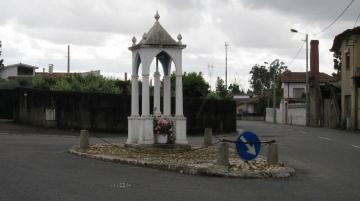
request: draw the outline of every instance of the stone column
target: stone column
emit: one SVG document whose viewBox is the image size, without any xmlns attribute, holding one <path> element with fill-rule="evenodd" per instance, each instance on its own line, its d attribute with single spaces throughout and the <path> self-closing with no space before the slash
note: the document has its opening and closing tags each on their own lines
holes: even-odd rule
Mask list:
<svg viewBox="0 0 360 201">
<path fill-rule="evenodd" d="M 183 97 L 182 80 L 182 74 L 178 75 L 176 75 L 176 116 L 183 116 Z"/>
<path fill-rule="evenodd" d="M 154 74 L 154 109 L 154 115 L 159 115 L 161 114 L 160 107 L 160 73 L 158 71 L 158 59 L 156 59 L 156 72 Z"/>
<path fill-rule="evenodd" d="M 150 106 L 149 87 L 149 74 L 144 74 L 142 80 L 142 114 L 140 120 L 141 124 L 140 124 L 138 144 L 146 145 L 155 143 L 154 142 L 153 125 L 153 119 L 150 115 L 150 110 L 149 104 Z"/>
<path fill-rule="evenodd" d="M 131 85 L 132 89 L 131 94 L 131 116 L 128 117 L 128 133 L 127 144 L 133 144 L 137 143 L 139 136 L 139 123 L 140 125 L 139 116 L 139 99 L 138 80 L 139 75 L 132 75 Z"/>
<path fill-rule="evenodd" d="M 132 75 L 131 88 L 132 88 L 131 99 L 131 116 L 139 116 L 139 101 L 138 84 L 138 75 Z"/>
<path fill-rule="evenodd" d="M 178 144 L 188 144 L 186 133 L 186 119 L 183 115 L 183 99 L 182 80 L 182 74 L 180 73 L 176 75 L 176 105 L 175 124 L 175 134 L 176 138 L 175 143 Z"/>
<path fill-rule="evenodd" d="M 150 103 L 149 96 L 149 76 L 148 74 L 146 75 L 142 75 L 142 115 L 140 116 L 145 117 L 150 115 L 149 105 Z"/>
<path fill-rule="evenodd" d="M 166 116 L 170 116 L 171 114 L 171 83 L 170 76 L 168 75 L 164 75 L 164 94 L 163 99 L 164 97 L 163 114 Z"/>
</svg>

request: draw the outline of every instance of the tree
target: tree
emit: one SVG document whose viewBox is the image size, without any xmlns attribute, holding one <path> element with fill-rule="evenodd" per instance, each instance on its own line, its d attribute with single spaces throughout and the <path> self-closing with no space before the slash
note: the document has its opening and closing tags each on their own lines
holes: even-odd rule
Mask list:
<svg viewBox="0 0 360 201">
<path fill-rule="evenodd" d="M 263 63 L 269 66 L 261 65 L 257 64 L 253 66 L 250 72 L 251 76 L 250 83 L 253 89 L 253 94 L 260 95 L 261 93 L 260 102 L 256 107 L 255 110 L 258 113 L 264 113 L 268 101 L 272 103 L 273 90 L 272 90 L 275 85 L 276 89 L 276 105 L 279 104 L 282 96 L 281 83 L 280 75 L 285 72 L 289 71 L 285 65 L 285 63 L 280 61 L 278 58 L 269 64 L 267 63 Z"/>
<path fill-rule="evenodd" d="M 256 94 L 260 94 L 265 88 L 270 88 L 270 75 L 268 69 L 263 65 L 255 64 L 252 68 L 250 72 L 249 72 L 251 75 L 250 81 L 249 81 L 254 93 Z"/>
<path fill-rule="evenodd" d="M 34 88 L 51 90 L 66 91 L 88 92 L 99 93 L 111 93 L 120 94 L 125 93 L 125 89 L 116 84 L 116 80 L 108 79 L 101 76 L 91 75 L 83 76 L 79 74 L 71 74 L 61 77 L 35 77 L 32 84 Z"/>
<path fill-rule="evenodd" d="M 223 98 L 226 98 L 228 94 L 226 87 L 224 83 L 224 80 L 219 77 L 217 77 L 216 86 L 216 92 L 218 95 L 219 96 Z"/>
<path fill-rule="evenodd" d="M 274 61 L 270 63 L 268 67 L 264 66 L 266 65 L 261 65 L 257 64 L 253 66 L 250 72 L 251 75 L 250 84 L 253 89 L 254 94 L 261 94 L 265 89 L 269 89 L 272 88 L 272 83 L 274 82 L 274 78 L 275 78 L 275 82 L 277 87 L 277 89 L 281 88 L 280 75 L 284 72 L 289 71 L 285 65 L 285 63 L 280 61 L 279 59 L 275 59 Z M 267 64 L 269 63 L 264 63 Z"/>
<path fill-rule="evenodd" d="M 230 84 L 228 88 L 229 92 L 233 95 L 245 95 L 245 93 L 243 89 L 240 89 L 240 88 L 239 84 L 235 83 L 231 83 L 233 84 Z"/>
<path fill-rule="evenodd" d="M 201 72 L 198 73 L 194 72 L 186 73 L 186 71 L 183 75 L 183 96 L 186 97 L 195 97 L 197 98 L 202 97 L 206 97 L 209 92 L 209 88 L 210 88 L 209 84 L 205 81 Z M 172 73 L 171 78 L 171 82 L 172 94 L 175 94 L 176 86 L 176 78 L 175 73 Z"/>
<path fill-rule="evenodd" d="M 198 73 L 194 72 L 186 73 L 185 71 L 183 78 L 183 92 L 185 97 L 207 97 L 205 96 L 209 93 L 209 89 L 210 87 L 208 83 L 207 83 L 203 77 L 201 72 Z"/>
<path fill-rule="evenodd" d="M 337 53 L 334 53 L 333 56 L 334 68 L 337 72 L 337 74 L 341 73 L 341 54 Z"/>
</svg>

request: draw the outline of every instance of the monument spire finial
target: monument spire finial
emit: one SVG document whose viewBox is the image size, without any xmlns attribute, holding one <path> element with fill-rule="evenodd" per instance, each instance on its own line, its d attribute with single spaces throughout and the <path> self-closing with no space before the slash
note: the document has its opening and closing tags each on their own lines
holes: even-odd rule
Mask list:
<svg viewBox="0 0 360 201">
<path fill-rule="evenodd" d="M 159 20 L 160 16 L 158 13 L 158 11 L 156 11 L 156 13 L 154 17 L 156 20 L 157 22 Z"/>
</svg>

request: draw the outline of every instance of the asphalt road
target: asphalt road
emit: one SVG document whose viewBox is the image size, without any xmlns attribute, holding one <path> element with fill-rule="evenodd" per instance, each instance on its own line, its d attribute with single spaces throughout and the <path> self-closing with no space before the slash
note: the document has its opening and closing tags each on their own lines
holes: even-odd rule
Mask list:
<svg viewBox="0 0 360 201">
<path fill-rule="evenodd" d="M 93 200 L 105 201 L 110 200 L 160 200 L 202 200 L 211 201 L 242 200 L 246 201 L 257 200 L 315 200 L 329 200 L 343 201 L 360 200 L 360 134 L 328 129 L 311 128 L 268 124 L 263 122 L 238 122 L 239 128 L 253 131 L 264 139 L 274 139 L 278 141 L 280 152 L 280 160 L 296 169 L 296 176 L 285 179 L 254 179 L 250 180 L 242 179 L 218 178 L 202 176 L 195 176 L 112 163 L 83 158 L 64 153 L 71 146 L 78 143 L 77 132 L 37 128 L 22 126 L 6 123 L 0 123 L 0 200 L 52 201 L 58 200 L 73 201 L 84 200 L 88 201 Z M 105 138 L 110 141 L 122 141 L 126 138 L 122 137 Z M 200 138 L 190 138 L 193 143 L 201 142 Z M 91 142 L 98 142 L 96 138 Z"/>
</svg>

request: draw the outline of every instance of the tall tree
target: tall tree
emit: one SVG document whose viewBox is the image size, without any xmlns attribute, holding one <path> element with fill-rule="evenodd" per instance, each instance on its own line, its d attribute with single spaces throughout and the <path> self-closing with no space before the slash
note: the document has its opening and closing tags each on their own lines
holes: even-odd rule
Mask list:
<svg viewBox="0 0 360 201">
<path fill-rule="evenodd" d="M 264 64 L 268 64 L 268 66 L 256 64 L 253 66 L 250 72 L 251 76 L 250 80 L 250 84 L 253 89 L 254 94 L 260 94 L 266 89 L 270 89 L 272 86 L 273 81 L 274 83 L 274 78 L 275 76 L 275 81 L 277 85 L 277 88 L 279 88 L 280 80 L 280 75 L 284 72 L 288 71 L 287 67 L 284 62 L 282 62 L 278 59 L 277 59 L 270 63 L 270 64 L 266 63 Z"/>
<path fill-rule="evenodd" d="M 226 87 L 224 83 L 224 80 L 219 77 L 217 77 L 216 86 L 216 92 L 220 97 L 225 98 L 228 94 Z"/>
<path fill-rule="evenodd" d="M 233 84 L 230 84 L 228 88 L 229 92 L 233 95 L 244 95 L 245 93 L 243 89 L 240 89 L 240 85 L 236 83 L 231 83 Z"/>
<path fill-rule="evenodd" d="M 202 97 L 206 97 L 209 92 L 210 85 L 209 87 L 209 85 L 205 80 L 201 72 L 195 73 L 197 72 L 193 72 L 187 73 L 186 71 L 183 75 L 183 96 L 186 97 L 198 97 L 196 98 Z M 172 73 L 171 78 L 171 88 L 173 96 L 175 94 L 176 86 L 176 78 L 175 73 Z"/>
<path fill-rule="evenodd" d="M 252 68 L 250 72 L 249 72 L 251 75 L 250 81 L 249 81 L 254 93 L 256 94 L 260 94 L 265 88 L 270 88 L 270 77 L 268 69 L 263 65 L 255 64 Z"/>
</svg>

